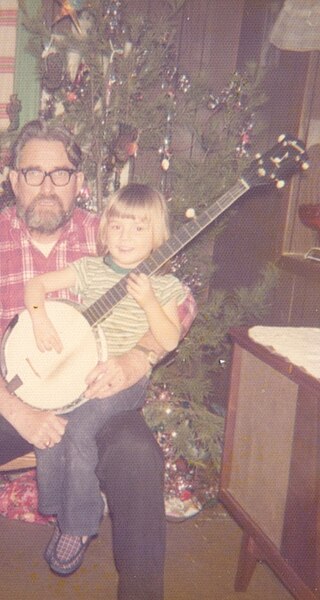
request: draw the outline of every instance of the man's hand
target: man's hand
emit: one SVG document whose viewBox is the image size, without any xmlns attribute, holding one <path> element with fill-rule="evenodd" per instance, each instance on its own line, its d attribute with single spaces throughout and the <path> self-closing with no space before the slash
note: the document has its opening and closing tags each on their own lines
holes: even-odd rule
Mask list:
<svg viewBox="0 0 320 600">
<path fill-rule="evenodd" d="M 87 399 L 96 398 L 105 398 L 113 395 L 133 385 L 149 372 L 150 366 L 145 355 L 137 350 L 133 349 L 120 357 L 113 357 L 105 362 L 101 362 L 91 371 L 86 379 L 88 387 L 85 395 Z"/>
<path fill-rule="evenodd" d="M 67 420 L 49 411 L 40 411 L 22 403 L 18 398 L 12 396 L 10 400 L 10 411 L 5 417 L 23 438 L 31 444 L 40 449 L 51 447 L 60 442 L 61 439 L 64 434 L 67 423 Z"/>
</svg>

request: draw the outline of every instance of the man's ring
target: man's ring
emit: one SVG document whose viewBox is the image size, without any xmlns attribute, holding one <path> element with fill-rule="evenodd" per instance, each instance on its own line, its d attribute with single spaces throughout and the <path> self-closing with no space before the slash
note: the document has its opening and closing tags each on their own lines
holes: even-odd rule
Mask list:
<svg viewBox="0 0 320 600">
<path fill-rule="evenodd" d="M 46 447 L 48 448 L 49 447 L 51 442 L 49 441 L 48 440 L 45 444 Z"/>
</svg>

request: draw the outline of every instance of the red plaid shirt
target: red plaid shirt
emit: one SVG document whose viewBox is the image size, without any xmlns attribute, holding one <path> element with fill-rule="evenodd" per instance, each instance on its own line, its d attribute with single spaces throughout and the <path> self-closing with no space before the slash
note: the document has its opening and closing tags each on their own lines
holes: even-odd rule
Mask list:
<svg viewBox="0 0 320 600">
<path fill-rule="evenodd" d="M 24 308 L 24 285 L 27 280 L 38 274 L 63 268 L 69 263 L 86 255 L 96 255 L 95 239 L 99 220 L 98 216 L 76 207 L 70 221 L 66 224 L 58 241 L 46 258 L 31 242 L 30 235 L 24 223 L 16 215 L 15 207 L 11 207 L 0 212 L 0 340 L 11 319 Z M 187 333 L 197 313 L 196 304 L 191 293 L 188 289 L 186 298 L 179 307 L 179 312 L 182 328 L 182 337 Z M 68 290 L 62 290 L 48 295 L 47 297 L 68 299 L 79 303 L 82 299 Z"/>
<path fill-rule="evenodd" d="M 65 226 L 59 239 L 47 258 L 31 243 L 30 235 L 21 219 L 17 218 L 15 208 L 8 208 L 0 212 L 0 339 L 11 319 L 24 308 L 24 285 L 27 280 L 38 274 L 64 268 L 66 264 L 84 256 L 96 254 L 96 233 L 99 220 L 97 216 L 93 214 L 78 208 L 74 210 L 73 216 Z M 66 289 L 49 295 L 50 297 L 67 299 L 80 302 L 80 297 L 76 296 Z"/>
</svg>

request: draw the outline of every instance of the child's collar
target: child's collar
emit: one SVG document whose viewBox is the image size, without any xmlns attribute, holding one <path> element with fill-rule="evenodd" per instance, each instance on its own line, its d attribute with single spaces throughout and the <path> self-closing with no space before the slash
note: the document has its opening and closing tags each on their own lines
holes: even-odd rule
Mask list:
<svg viewBox="0 0 320 600">
<path fill-rule="evenodd" d="M 103 258 L 103 262 L 108 266 L 115 272 L 119 274 L 123 274 L 124 275 L 129 273 L 133 270 L 121 267 L 114 262 L 110 254 L 108 254 Z"/>
</svg>

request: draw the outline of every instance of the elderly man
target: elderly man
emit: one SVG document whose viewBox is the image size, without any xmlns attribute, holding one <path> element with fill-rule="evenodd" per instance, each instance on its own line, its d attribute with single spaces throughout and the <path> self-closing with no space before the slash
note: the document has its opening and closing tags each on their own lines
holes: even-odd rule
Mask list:
<svg viewBox="0 0 320 600">
<path fill-rule="evenodd" d="M 27 123 L 20 133 L 13 149 L 13 167 L 10 173 L 10 180 L 16 199 L 16 206 L 4 209 L 0 214 L 0 336 L 5 344 L 5 331 L 12 318 L 24 308 L 23 293 L 25 281 L 37 274 L 58 269 L 84 255 L 96 254 L 95 237 L 99 217 L 75 206 L 76 198 L 82 186 L 84 177 L 81 168 L 81 152 L 69 131 L 40 120 Z M 98 436 L 100 462 L 98 472 L 102 490 L 107 494 L 112 522 L 114 556 L 119 575 L 118 600 L 161 600 L 163 596 L 163 579 L 165 544 L 165 520 L 163 500 L 163 455 L 139 412 L 128 413 L 123 413 L 113 418 Z M 33 445 L 39 448 L 58 443 L 64 434 L 67 423 L 63 417 L 49 410 L 37 410 L 22 402 L 17 394 L 9 393 L 4 380 L 0 378 L 0 464 L 31 450 Z M 148 332 L 137 346 L 125 355 L 98 364 L 87 376 L 88 387 L 86 393 L 87 398 L 108 397 L 136 383 L 164 353 Z M 195 305 L 191 294 L 179 308 L 180 318 L 185 333 L 188 329 L 195 315 Z M 64 291 L 54 296 L 80 302 L 81 298 Z"/>
</svg>

